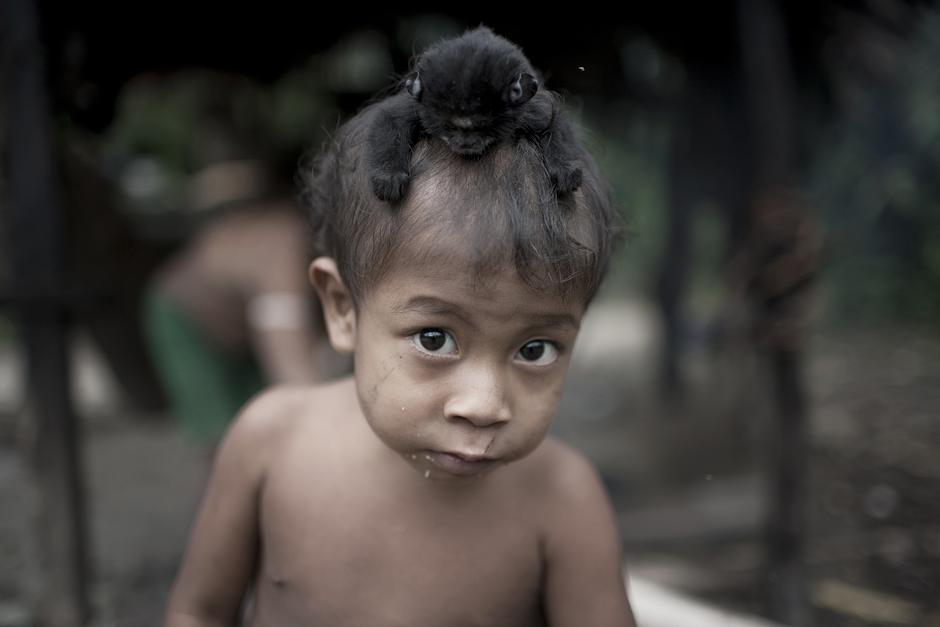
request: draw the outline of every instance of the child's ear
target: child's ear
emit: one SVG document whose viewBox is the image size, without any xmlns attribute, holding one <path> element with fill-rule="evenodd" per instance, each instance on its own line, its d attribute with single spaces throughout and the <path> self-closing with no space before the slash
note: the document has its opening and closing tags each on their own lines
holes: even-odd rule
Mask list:
<svg viewBox="0 0 940 627">
<path fill-rule="evenodd" d="M 309 278 L 317 292 L 324 312 L 324 317 L 331 344 L 336 351 L 350 353 L 355 349 L 356 319 L 355 309 L 351 296 L 340 275 L 334 259 L 327 257 L 319 257 L 312 262 L 309 268 Z"/>
</svg>

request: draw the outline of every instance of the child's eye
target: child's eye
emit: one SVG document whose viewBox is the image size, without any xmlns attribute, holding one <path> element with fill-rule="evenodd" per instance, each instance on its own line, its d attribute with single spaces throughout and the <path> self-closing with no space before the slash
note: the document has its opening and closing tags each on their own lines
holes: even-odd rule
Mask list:
<svg viewBox="0 0 940 627">
<path fill-rule="evenodd" d="M 457 346 L 453 337 L 447 332 L 441 329 L 435 328 L 426 328 L 413 335 L 412 340 L 416 347 L 420 350 L 427 353 L 438 355 L 450 355 L 457 353 Z"/>
<path fill-rule="evenodd" d="M 532 340 L 519 349 L 517 354 L 519 359 L 525 362 L 540 366 L 552 364 L 558 357 L 558 349 L 555 344 L 547 340 Z"/>
</svg>

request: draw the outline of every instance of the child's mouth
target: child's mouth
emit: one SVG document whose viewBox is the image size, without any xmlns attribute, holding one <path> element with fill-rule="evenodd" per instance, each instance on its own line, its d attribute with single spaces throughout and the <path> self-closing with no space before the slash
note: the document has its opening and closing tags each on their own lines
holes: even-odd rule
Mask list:
<svg viewBox="0 0 940 627">
<path fill-rule="evenodd" d="M 422 456 L 435 467 L 449 474 L 460 476 L 469 476 L 481 474 L 495 467 L 498 463 L 497 459 L 488 457 L 464 455 L 457 453 L 430 451 Z"/>
</svg>

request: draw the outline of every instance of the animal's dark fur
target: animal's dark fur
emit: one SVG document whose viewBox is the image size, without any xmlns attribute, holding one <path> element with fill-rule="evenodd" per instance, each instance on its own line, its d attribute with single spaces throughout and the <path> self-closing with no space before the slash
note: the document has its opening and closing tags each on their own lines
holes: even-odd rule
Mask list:
<svg viewBox="0 0 940 627">
<path fill-rule="evenodd" d="M 412 148 L 422 134 L 441 138 L 453 152 L 468 158 L 478 157 L 494 144 L 523 137 L 541 146 L 545 166 L 558 194 L 567 194 L 579 188 L 582 176 L 576 158 L 574 130 L 550 93 L 540 89 L 537 73 L 517 46 L 482 26 L 459 37 L 439 42 L 421 54 L 399 91 L 385 100 L 370 130 L 368 141 L 369 164 L 373 191 L 380 200 L 396 202 L 405 195 L 410 179 L 409 167 Z"/>
</svg>

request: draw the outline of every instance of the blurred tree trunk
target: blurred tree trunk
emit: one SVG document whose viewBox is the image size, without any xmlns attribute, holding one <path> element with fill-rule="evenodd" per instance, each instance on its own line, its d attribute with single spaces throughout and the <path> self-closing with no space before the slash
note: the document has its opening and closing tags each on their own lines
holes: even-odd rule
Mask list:
<svg viewBox="0 0 940 627">
<path fill-rule="evenodd" d="M 704 210 L 716 211 L 726 230 L 726 254 L 730 258 L 742 241 L 747 207 L 746 180 L 750 161 L 739 73 L 700 66 L 691 61 L 688 65 L 687 84 L 674 119 L 668 161 L 668 212 L 665 245 L 656 286 L 656 294 L 664 326 L 664 341 L 660 374 L 660 391 L 665 401 L 672 401 L 683 397 L 685 385 L 682 364 L 688 332 L 683 309 L 694 247 L 693 232 L 698 214 Z"/>
<path fill-rule="evenodd" d="M 86 601 L 86 562 L 82 480 L 76 421 L 71 407 L 67 352 L 67 303 L 63 293 L 64 238 L 62 213 L 60 209 L 51 114 L 45 83 L 45 69 L 36 20 L 36 8 L 31 0 L 7 0 L 0 4 L 0 33 L 4 80 L 9 207 L 11 220 L 13 296 L 19 307 L 22 335 L 28 358 L 28 399 L 35 435 L 33 464 L 39 495 L 37 538 L 41 576 L 38 621 L 43 625 L 71 627 L 85 624 L 89 613 Z"/>
<path fill-rule="evenodd" d="M 767 441 L 772 450 L 767 451 L 770 503 L 766 527 L 768 579 L 768 607 L 773 619 L 798 627 L 810 625 L 812 621 L 807 591 L 808 583 L 804 565 L 807 507 L 807 405 L 804 391 L 803 366 L 806 288 L 817 267 L 817 240 L 796 185 L 798 123 L 795 113 L 796 92 L 782 12 L 776 0 L 739 0 L 739 26 L 755 169 L 751 183 L 747 236 L 737 265 L 740 291 L 752 303 L 755 339 L 766 363 L 773 403 L 772 432 Z"/>
</svg>

